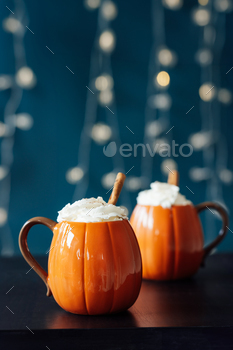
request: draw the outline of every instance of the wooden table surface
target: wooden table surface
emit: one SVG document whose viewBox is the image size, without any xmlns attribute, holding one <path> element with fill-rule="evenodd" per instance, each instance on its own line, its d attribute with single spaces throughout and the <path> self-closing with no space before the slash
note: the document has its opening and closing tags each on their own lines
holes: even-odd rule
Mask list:
<svg viewBox="0 0 233 350">
<path fill-rule="evenodd" d="M 30 268 L 21 257 L 0 259 L 0 298 L 0 349 L 101 349 L 171 349 L 220 349 L 233 349 L 233 254 L 211 255 L 207 260 L 205 268 L 200 268 L 199 272 L 191 279 L 181 281 L 165 282 L 144 281 L 137 301 L 127 312 L 109 316 L 80 316 L 67 313 L 58 306 L 52 297 L 46 297 L 46 287 L 33 270 L 27 273 Z M 46 268 L 47 258 L 37 258 L 42 266 Z"/>
</svg>

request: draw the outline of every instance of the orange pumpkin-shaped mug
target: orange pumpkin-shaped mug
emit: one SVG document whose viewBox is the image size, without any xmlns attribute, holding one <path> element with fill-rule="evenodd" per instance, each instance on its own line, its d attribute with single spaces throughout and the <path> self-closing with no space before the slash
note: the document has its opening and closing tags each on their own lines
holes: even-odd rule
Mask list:
<svg viewBox="0 0 233 350">
<path fill-rule="evenodd" d="M 137 204 L 132 214 L 130 221 L 133 228 L 136 234 L 141 251 L 143 267 L 143 278 L 155 280 L 172 280 L 185 278 L 194 274 L 203 262 L 205 258 L 222 240 L 226 234 L 228 226 L 228 216 L 224 208 L 218 204 L 211 202 L 205 202 L 195 206 L 191 204 L 183 205 L 173 205 L 169 208 L 165 208 L 160 205 L 147 205 Z M 205 247 L 201 224 L 199 219 L 198 214 L 205 209 L 210 210 L 216 210 L 220 215 L 223 221 L 221 229 L 218 236 L 212 243 Z M 173 178 L 178 175 L 173 169 L 174 176 L 169 177 L 169 183 L 177 185 L 177 181 Z"/>
<path fill-rule="evenodd" d="M 90 222 L 74 222 L 64 220 L 58 223 L 52 220 L 41 217 L 36 217 L 26 222 L 21 230 L 19 238 L 19 243 L 21 251 L 25 259 L 43 280 L 47 287 L 47 296 L 53 295 L 57 303 L 65 310 L 77 314 L 87 314 L 92 315 L 114 313 L 125 310 L 132 306 L 136 300 L 140 291 L 142 275 L 142 267 L 140 251 L 133 229 L 127 219 L 114 221 Z M 53 237 L 49 253 L 48 268 L 48 275 L 34 258 L 29 251 L 27 243 L 27 236 L 31 227 L 37 224 L 41 224 L 47 226 L 53 233 Z M 114 186 L 114 192 L 117 186 Z"/>
</svg>

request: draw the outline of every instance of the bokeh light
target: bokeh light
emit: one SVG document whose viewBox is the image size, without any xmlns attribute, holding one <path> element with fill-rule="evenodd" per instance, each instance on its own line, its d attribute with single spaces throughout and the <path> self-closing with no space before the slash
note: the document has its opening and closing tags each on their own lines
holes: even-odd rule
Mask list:
<svg viewBox="0 0 233 350">
<path fill-rule="evenodd" d="M 77 167 L 70 168 L 66 173 L 66 178 L 67 182 L 71 184 L 75 184 L 80 181 L 83 177 L 84 176 L 84 172 L 82 168 L 77 166 Z"/>
<path fill-rule="evenodd" d="M 162 65 L 168 67 L 173 67 L 177 62 L 177 55 L 172 51 L 167 48 L 161 48 L 158 52 L 158 59 L 161 64 Z"/>
<path fill-rule="evenodd" d="M 84 3 L 85 7 L 89 10 L 91 11 L 96 9 L 100 6 L 101 0 L 85 0 Z"/>
<path fill-rule="evenodd" d="M 104 106 L 109 105 L 113 102 L 113 92 L 111 90 L 107 89 L 108 90 L 101 91 L 99 94 L 99 101 L 100 105 Z"/>
<path fill-rule="evenodd" d="M 25 89 L 30 89 L 34 87 L 36 83 L 36 79 L 35 75 L 31 69 L 31 68 L 25 66 L 19 69 L 16 75 L 16 81 L 19 86 Z"/>
<path fill-rule="evenodd" d="M 206 102 L 213 100 L 216 94 L 216 89 L 214 88 L 212 83 L 206 83 L 202 85 L 201 86 L 199 89 L 199 95 L 202 100 Z"/>
<path fill-rule="evenodd" d="M 102 186 L 107 189 L 113 188 L 112 187 L 114 184 L 117 174 L 117 172 L 110 172 L 104 175 L 103 176 L 101 180 Z"/>
<path fill-rule="evenodd" d="M 100 144 L 104 144 L 110 139 L 112 135 L 112 131 L 110 127 L 107 125 L 103 123 L 98 123 L 94 125 L 91 132 L 92 139 L 97 143 Z"/>
<path fill-rule="evenodd" d="M 211 169 L 205 167 L 205 168 L 194 167 L 190 169 L 189 174 L 190 177 L 192 181 L 197 182 L 210 179 L 212 175 L 212 173 Z"/>
<path fill-rule="evenodd" d="M 224 88 L 220 88 L 222 89 L 219 89 L 217 99 L 218 97 L 218 99 L 221 103 L 226 104 L 226 105 L 231 103 L 232 101 L 232 94 L 230 90 Z"/>
<path fill-rule="evenodd" d="M 192 13 L 192 18 L 195 24 L 196 24 L 200 26 L 206 26 L 210 21 L 211 15 L 209 10 L 202 8 L 197 8 L 199 9 L 195 9 Z"/>
<path fill-rule="evenodd" d="M 0 90 L 4 90 L 9 89 L 12 85 L 12 78 L 10 76 L 6 75 L 0 75 Z"/>
<path fill-rule="evenodd" d="M 165 71 L 161 71 L 161 73 L 160 71 L 156 77 L 156 81 L 159 85 L 160 86 L 164 87 L 168 86 L 170 82 L 170 78 L 169 74 Z"/>
<path fill-rule="evenodd" d="M 102 50 L 107 53 L 111 53 L 115 47 L 115 36 L 113 32 L 109 30 L 106 30 L 100 35 L 99 40 L 99 45 Z"/>
<path fill-rule="evenodd" d="M 102 91 L 112 88 L 114 84 L 113 79 L 111 76 L 106 74 L 107 75 L 102 75 L 96 78 L 95 82 L 95 86 L 97 90 Z"/>
<path fill-rule="evenodd" d="M 8 216 L 7 213 L 6 209 L 4 208 L 0 208 L 0 225 L 1 227 L 5 225 L 7 221 Z"/>
<path fill-rule="evenodd" d="M 153 95 L 148 98 L 148 103 L 151 108 L 156 108 L 161 110 L 166 111 L 170 109 L 172 104 L 172 100 L 170 95 L 166 93 L 163 93 L 159 94 Z"/>
<path fill-rule="evenodd" d="M 20 113 L 15 116 L 15 124 L 17 128 L 24 130 L 30 130 L 32 127 L 34 122 L 32 116 L 30 114 L 26 113 Z"/>
<path fill-rule="evenodd" d="M 170 173 L 170 169 L 171 171 L 173 170 L 177 170 L 178 166 L 176 162 L 172 159 L 166 159 L 162 161 L 161 166 L 161 171 L 164 173 L 162 174 L 168 175 L 166 174 Z"/>
<path fill-rule="evenodd" d="M 3 20 L 3 29 L 7 32 L 14 33 L 12 34 L 19 32 L 23 30 L 23 27 L 19 20 L 13 17 L 8 17 Z"/>
<path fill-rule="evenodd" d="M 181 8 L 183 4 L 183 0 L 162 0 L 163 5 L 167 8 L 171 9 L 172 10 L 177 10 Z"/>
<path fill-rule="evenodd" d="M 104 1 L 101 7 L 101 11 L 102 15 L 105 19 L 111 21 L 109 20 L 114 20 L 117 16 L 118 12 L 117 8 L 114 2 L 113 1 L 107 0 L 108 1 Z"/>
<path fill-rule="evenodd" d="M 208 49 L 201 49 L 199 50 L 198 50 L 195 56 L 196 61 L 202 66 L 206 66 L 211 64 L 213 60 L 213 56 L 212 52 Z"/>
</svg>

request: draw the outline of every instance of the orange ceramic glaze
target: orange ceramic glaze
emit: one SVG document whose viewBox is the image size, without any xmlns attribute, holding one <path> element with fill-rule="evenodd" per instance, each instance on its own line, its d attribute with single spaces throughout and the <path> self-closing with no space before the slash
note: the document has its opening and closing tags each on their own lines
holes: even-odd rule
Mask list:
<svg viewBox="0 0 233 350">
<path fill-rule="evenodd" d="M 127 220 L 105 222 L 85 223 L 63 221 L 58 224 L 46 218 L 35 218 L 28 221 L 21 230 L 20 237 L 20 248 L 25 258 L 31 266 L 36 266 L 36 271 L 42 278 L 46 284 L 48 289 L 47 295 L 53 294 L 54 298 L 61 307 L 67 311 L 77 314 L 87 314 L 92 315 L 113 313 L 125 310 L 132 306 L 136 300 L 140 291 L 142 274 L 141 259 L 139 247 L 133 229 Z M 48 265 L 48 274 L 41 268 L 37 262 L 31 260 L 31 256 L 27 246 L 25 243 L 28 232 L 31 226 L 37 223 L 41 223 L 52 229 L 54 234 L 50 249 Z M 41 276 L 44 271 L 45 275 Z"/>
<path fill-rule="evenodd" d="M 142 256 L 143 270 L 143 278 L 147 279 L 162 280 L 171 280 L 184 278 L 192 275 L 197 271 L 205 256 L 222 240 L 225 235 L 227 230 L 228 220 L 226 212 L 220 205 L 210 202 L 205 202 L 196 207 L 192 205 L 176 206 L 169 208 L 164 208 L 161 206 L 156 206 L 136 205 L 130 220 L 137 237 Z M 204 242 L 201 224 L 197 214 L 208 207 L 218 211 L 223 219 L 223 226 L 217 239 L 204 249 Z"/>
</svg>

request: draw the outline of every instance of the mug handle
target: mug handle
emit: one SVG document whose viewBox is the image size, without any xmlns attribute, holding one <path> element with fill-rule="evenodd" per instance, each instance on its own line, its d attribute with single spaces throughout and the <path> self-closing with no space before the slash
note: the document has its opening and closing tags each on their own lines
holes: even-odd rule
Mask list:
<svg viewBox="0 0 233 350">
<path fill-rule="evenodd" d="M 220 215 L 222 219 L 222 227 L 220 230 L 217 238 L 207 246 L 202 250 L 204 250 L 203 263 L 204 261 L 204 260 L 212 250 L 214 248 L 222 241 L 226 234 L 228 229 L 229 221 L 228 215 L 224 207 L 216 203 L 212 202 L 204 202 L 195 206 L 198 214 L 203 211 L 203 210 L 212 208 L 213 209 L 217 211 Z"/>
<path fill-rule="evenodd" d="M 50 219 L 43 217 L 34 217 L 26 222 L 22 228 L 19 235 L 19 247 L 22 254 L 24 258 L 27 262 L 35 271 L 39 276 L 43 280 L 47 287 L 47 296 L 51 296 L 52 294 L 51 290 L 48 283 L 48 274 L 35 259 L 30 252 L 28 247 L 27 240 L 28 233 L 32 226 L 39 224 L 41 224 L 47 226 L 52 232 L 55 225 L 58 223 Z"/>
</svg>

